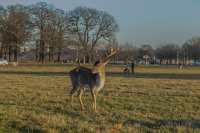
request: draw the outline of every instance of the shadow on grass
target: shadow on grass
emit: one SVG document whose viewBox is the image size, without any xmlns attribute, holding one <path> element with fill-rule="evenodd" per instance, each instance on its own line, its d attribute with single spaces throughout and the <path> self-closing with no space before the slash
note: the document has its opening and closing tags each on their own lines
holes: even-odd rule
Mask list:
<svg viewBox="0 0 200 133">
<path fill-rule="evenodd" d="M 190 127 L 194 129 L 200 129 L 200 120 L 189 120 L 185 119 L 184 121 L 184 119 L 178 120 L 173 120 L 167 119 L 165 120 L 154 120 L 155 122 L 142 121 L 138 120 L 129 120 L 124 123 L 124 124 L 133 125 L 139 125 L 144 127 L 156 129 L 159 128 L 163 126 L 179 126 Z"/>
<path fill-rule="evenodd" d="M 24 75 L 39 76 L 65 76 L 69 74 L 66 72 L 41 72 L 43 71 L 39 72 L 27 71 L 0 71 L 0 74 L 9 74 L 13 75 L 11 74 L 18 75 Z"/>
<path fill-rule="evenodd" d="M 142 78 L 165 79 L 189 79 L 194 80 L 192 79 L 200 80 L 200 74 L 183 74 L 167 73 L 138 73 L 126 75 L 124 73 L 118 72 L 109 72 L 105 73 L 109 76 L 114 77 L 119 77 L 134 78 L 132 77 L 137 78 Z M 0 71 L 0 74 L 9 74 L 24 75 L 41 76 L 68 76 L 68 72 L 51 72 L 47 71 L 43 72 L 42 71 L 40 72 L 24 71 Z"/>
<path fill-rule="evenodd" d="M 109 72 L 108 75 L 113 76 L 120 77 L 124 77 L 131 78 L 129 77 L 142 78 L 146 78 L 161 79 L 200 79 L 200 74 L 189 74 L 181 73 L 183 74 L 179 73 L 181 74 L 173 73 L 144 73 L 138 72 L 140 73 L 130 74 L 126 75 L 122 73 L 116 72 Z"/>
<path fill-rule="evenodd" d="M 57 113 L 61 113 L 71 117 L 74 118 L 80 117 L 80 112 L 79 111 L 81 110 L 75 110 L 72 108 L 73 109 L 69 109 L 69 107 L 64 108 L 51 106 L 41 106 L 41 108 L 42 108 L 46 111 L 51 112 L 56 114 Z"/>
<path fill-rule="evenodd" d="M 39 125 L 32 123 L 26 123 L 22 121 L 12 120 L 7 123 L 7 128 L 9 131 L 10 129 L 12 133 L 13 131 L 11 130 L 19 131 L 17 132 L 24 133 L 43 133 L 45 132 L 41 129 L 40 125 Z"/>
</svg>

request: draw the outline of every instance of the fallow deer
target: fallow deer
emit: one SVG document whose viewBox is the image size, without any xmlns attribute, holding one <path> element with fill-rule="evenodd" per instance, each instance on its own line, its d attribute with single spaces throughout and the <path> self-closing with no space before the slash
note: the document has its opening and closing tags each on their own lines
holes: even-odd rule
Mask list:
<svg viewBox="0 0 200 133">
<path fill-rule="evenodd" d="M 109 60 L 119 51 L 111 49 L 111 53 L 105 58 L 98 61 L 94 64 L 93 68 L 89 68 L 81 66 L 79 66 L 69 72 L 71 80 L 72 86 L 72 90 L 70 91 L 71 99 L 71 104 L 73 104 L 73 94 L 74 96 L 75 92 L 78 92 L 79 101 L 81 106 L 81 110 L 85 109 L 84 108 L 82 100 L 82 95 L 85 90 L 89 90 L 91 92 L 93 103 L 92 101 L 92 106 L 95 112 L 96 112 L 96 98 L 99 91 L 104 87 L 105 79 L 105 67 L 107 63 L 108 65 Z"/>
</svg>

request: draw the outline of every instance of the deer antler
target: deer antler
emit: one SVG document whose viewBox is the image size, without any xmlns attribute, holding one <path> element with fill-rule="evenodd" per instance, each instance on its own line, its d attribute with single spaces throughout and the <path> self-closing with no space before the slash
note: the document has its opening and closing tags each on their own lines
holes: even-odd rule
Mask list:
<svg viewBox="0 0 200 133">
<path fill-rule="evenodd" d="M 111 48 L 110 51 L 111 54 L 116 54 L 119 50 L 119 48 L 113 49 L 115 48 Z"/>
<path fill-rule="evenodd" d="M 102 64 L 106 65 L 113 56 L 116 55 L 119 50 L 120 49 L 116 49 L 112 48 L 110 50 L 110 54 L 104 59 L 102 60 Z"/>
</svg>

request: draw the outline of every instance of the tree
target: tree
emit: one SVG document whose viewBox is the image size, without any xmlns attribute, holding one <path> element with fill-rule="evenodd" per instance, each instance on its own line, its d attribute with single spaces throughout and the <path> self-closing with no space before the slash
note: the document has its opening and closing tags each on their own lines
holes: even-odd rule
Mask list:
<svg viewBox="0 0 200 133">
<path fill-rule="evenodd" d="M 188 61 L 193 58 L 192 57 L 191 54 L 192 56 L 192 46 L 186 41 L 182 46 L 182 55 L 184 63 L 184 64 L 188 64 Z"/>
<path fill-rule="evenodd" d="M 5 17 L 6 10 L 1 6 L 0 7 L 0 58 L 4 57 L 3 56 L 3 33 L 4 29 Z"/>
<path fill-rule="evenodd" d="M 178 54 L 177 56 L 179 49 L 179 47 L 177 45 L 173 44 L 168 44 L 161 46 L 156 49 L 155 52 L 157 58 L 160 59 L 160 63 L 162 63 L 163 60 L 167 61 L 167 63 L 171 64 L 173 59 L 178 61 Z"/>
<path fill-rule="evenodd" d="M 56 49 L 57 57 L 57 61 L 60 62 L 61 58 L 61 51 L 64 46 L 64 42 L 65 43 L 67 38 L 66 31 L 66 19 L 64 10 L 56 9 L 52 12 L 52 16 L 50 20 L 51 20 L 48 25 L 47 30 L 46 39 L 45 39 L 46 41 L 49 45 L 49 55 L 53 60 L 53 57 L 55 49 Z"/>
<path fill-rule="evenodd" d="M 183 46 L 183 47 L 188 58 L 190 58 L 194 60 L 196 62 L 199 58 L 200 60 L 200 38 L 198 37 L 194 37 L 194 38 L 187 40 Z"/>
<path fill-rule="evenodd" d="M 3 16 L 5 17 L 1 18 L 1 28 L 2 45 L 4 48 L 5 57 L 7 56 L 7 52 L 8 50 L 9 60 L 10 62 L 12 53 L 14 53 L 14 61 L 17 61 L 18 59 L 18 53 L 20 49 L 21 46 L 26 42 L 30 35 L 30 27 L 28 26 L 30 21 L 29 20 L 29 15 L 27 11 L 27 8 L 21 5 L 16 5 L 12 6 L 8 6 L 6 11 L 4 12 Z"/>
<path fill-rule="evenodd" d="M 9 6 L 8 8 L 9 14 L 8 18 L 8 22 L 10 26 L 9 31 L 10 29 L 10 35 L 13 36 L 13 40 L 11 39 L 12 42 L 14 46 L 14 61 L 17 61 L 18 59 L 18 54 L 20 47 L 20 46 L 24 45 L 24 43 L 28 40 L 30 36 L 30 32 L 31 28 L 29 25 L 30 24 L 29 13 L 27 12 L 27 8 L 21 5 L 16 5 L 14 6 Z"/>
<path fill-rule="evenodd" d="M 126 44 L 119 46 L 121 47 L 120 50 L 121 48 L 120 55 L 120 60 L 121 58 L 124 62 L 133 61 L 137 58 L 137 48 L 132 45 L 133 44 L 127 43 Z"/>
<path fill-rule="evenodd" d="M 31 17 L 32 23 L 33 21 L 34 31 L 34 36 L 36 36 L 36 42 L 37 40 L 36 47 L 36 60 L 38 60 L 40 62 L 44 63 L 45 59 L 45 55 L 47 44 L 45 42 L 45 36 L 47 36 L 47 31 L 49 24 L 50 18 L 53 11 L 53 7 L 44 2 L 40 2 L 30 6 Z"/>
<path fill-rule="evenodd" d="M 145 59 L 145 62 L 148 63 L 146 62 L 152 60 L 154 55 L 154 51 L 151 45 L 147 44 L 143 45 L 138 49 L 138 54 L 137 55 L 139 59 Z"/>
<path fill-rule="evenodd" d="M 99 11 L 95 9 L 83 7 L 78 7 L 68 13 L 68 30 L 69 32 L 84 50 L 84 54 L 86 59 L 86 62 L 90 62 L 91 57 L 95 47 L 97 46 L 99 41 L 102 40 L 109 40 L 113 37 L 115 32 L 118 31 L 118 26 L 113 16 L 104 11 Z"/>
</svg>

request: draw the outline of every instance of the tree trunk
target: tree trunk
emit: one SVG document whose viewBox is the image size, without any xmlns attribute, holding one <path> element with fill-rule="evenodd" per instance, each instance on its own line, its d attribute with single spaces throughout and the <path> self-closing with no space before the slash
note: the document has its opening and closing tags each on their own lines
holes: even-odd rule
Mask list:
<svg viewBox="0 0 200 133">
<path fill-rule="evenodd" d="M 39 55 L 39 62 L 40 62 L 44 63 L 45 59 L 45 46 L 43 41 L 41 39 L 40 44 L 40 48 L 39 52 L 40 50 Z"/>
<path fill-rule="evenodd" d="M 51 60 L 54 61 L 54 48 L 52 48 L 52 51 Z"/>
<path fill-rule="evenodd" d="M 38 56 L 39 48 L 38 44 L 36 44 L 35 57 L 35 61 L 38 61 Z"/>
<path fill-rule="evenodd" d="M 83 64 L 86 64 L 86 56 L 84 56 L 83 59 Z"/>
<path fill-rule="evenodd" d="M 57 62 L 60 62 L 61 60 L 61 48 L 59 48 L 58 51 L 57 58 Z"/>
<path fill-rule="evenodd" d="M 9 56 L 9 63 L 11 61 L 12 49 L 11 45 L 10 47 L 9 45 L 9 52 L 8 50 L 9 54 L 8 52 Z"/>
<path fill-rule="evenodd" d="M 88 53 L 85 57 L 85 61 L 86 63 L 90 63 L 90 55 Z"/>
<path fill-rule="evenodd" d="M 44 63 L 45 59 L 45 46 L 43 41 L 42 46 L 42 63 Z"/>
<path fill-rule="evenodd" d="M 51 60 L 51 51 L 49 47 L 48 57 L 49 59 L 49 63 Z"/>
<path fill-rule="evenodd" d="M 61 53 L 59 51 L 57 57 L 57 62 L 60 62 L 61 58 Z"/>
<path fill-rule="evenodd" d="M 0 58 L 4 57 L 3 56 L 3 46 L 1 46 L 0 51 Z"/>
<path fill-rule="evenodd" d="M 49 58 L 49 62 L 53 61 L 54 59 L 54 48 L 52 47 L 49 48 L 49 54 L 48 52 L 49 56 L 48 54 Z"/>
<path fill-rule="evenodd" d="M 91 63 L 91 54 L 93 54 L 89 51 L 85 50 L 85 57 L 84 61 L 85 59 L 84 64 L 87 63 Z"/>
<path fill-rule="evenodd" d="M 18 49 L 17 44 L 14 49 L 14 61 L 17 62 L 18 60 Z"/>
<path fill-rule="evenodd" d="M 7 51 L 8 51 L 6 46 L 5 48 L 4 46 L 4 59 L 7 59 Z"/>
</svg>

